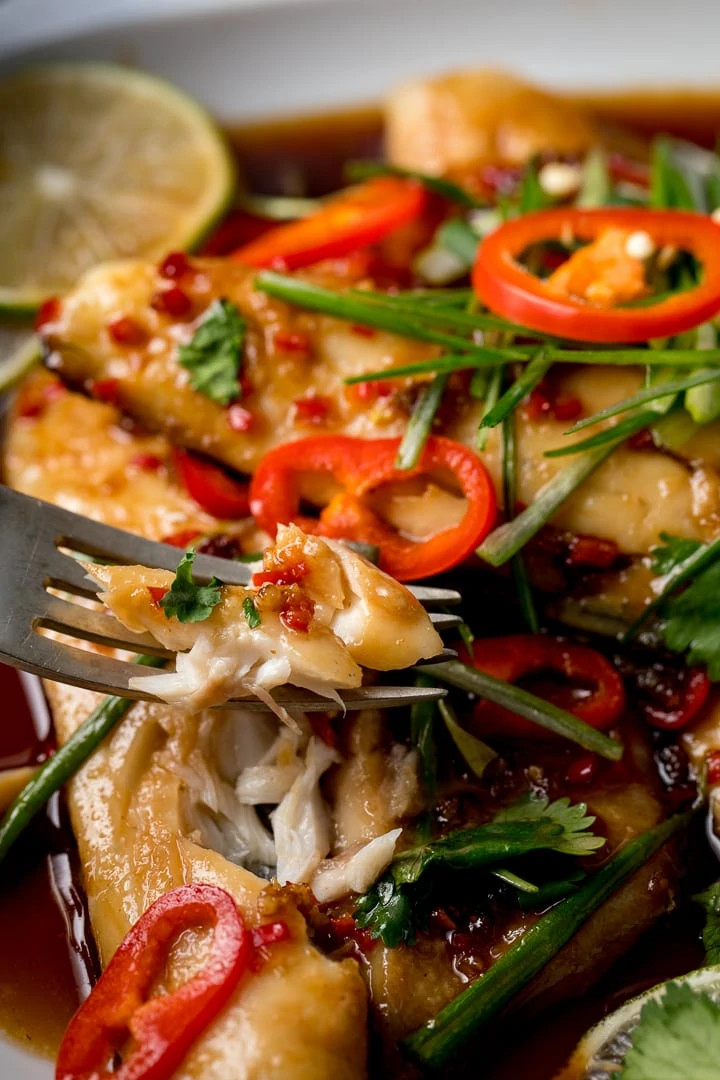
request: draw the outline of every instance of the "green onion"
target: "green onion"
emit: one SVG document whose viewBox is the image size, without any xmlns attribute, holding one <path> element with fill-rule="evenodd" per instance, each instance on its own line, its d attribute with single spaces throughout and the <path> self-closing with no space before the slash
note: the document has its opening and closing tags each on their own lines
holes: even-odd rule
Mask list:
<svg viewBox="0 0 720 1080">
<path fill-rule="evenodd" d="M 430 677 L 486 699 L 500 705 L 542 727 L 610 760 L 619 760 L 623 753 L 622 744 L 598 731 L 582 720 L 521 688 L 488 675 L 458 661 L 449 661 L 415 669 Z"/>
<path fill-rule="evenodd" d="M 520 333 L 526 336 L 528 332 L 521 326 L 494 315 L 463 310 L 458 310 L 456 306 L 445 307 L 439 303 L 429 304 L 427 298 L 417 299 L 405 298 L 407 294 L 391 294 L 361 289 L 349 289 L 347 295 L 399 312 L 415 316 L 440 328 L 467 329 L 470 340 L 475 332 L 485 330 L 494 330 L 515 334 Z"/>
<path fill-rule="evenodd" d="M 472 396 L 475 396 L 475 384 L 481 375 L 485 377 L 487 387 L 481 421 L 495 405 L 501 396 L 505 367 L 495 367 L 489 374 L 489 379 L 485 369 L 479 368 L 473 375 L 470 389 Z M 477 450 L 484 451 L 486 447 L 489 435 L 489 429 L 482 426 L 482 421 L 478 428 L 475 445 Z"/>
<path fill-rule="evenodd" d="M 675 153 L 676 142 L 666 136 L 659 136 L 653 141 L 651 178 L 649 198 L 649 205 L 654 208 L 669 209 L 677 209 L 706 212 L 707 208 L 701 186 L 696 176 L 691 178 L 690 171 L 681 165 L 681 155 Z"/>
<path fill-rule="evenodd" d="M 689 389 L 711 383 L 720 382 L 720 371 L 715 372 L 705 371 L 680 380 L 656 383 L 621 401 L 608 407 L 589 417 L 580 420 L 564 434 L 573 434 L 594 424 L 653 401 L 660 399 L 665 396 L 683 392 Z"/>
<path fill-rule="evenodd" d="M 449 376 L 448 374 L 435 375 L 433 382 L 423 389 L 414 408 L 397 454 L 395 467 L 401 470 L 408 470 L 414 468 L 421 456 L 427 440 L 431 432 L 434 419 L 442 400 Z"/>
<path fill-rule="evenodd" d="M 462 1045 L 505 1006 L 555 957 L 593 913 L 665 843 L 689 822 L 689 815 L 678 815 L 632 840 L 584 884 L 545 915 L 519 938 L 488 970 L 463 991 L 435 1017 L 404 1040 L 401 1044 L 425 1070 L 441 1069 Z"/>
<path fill-rule="evenodd" d="M 626 366 L 627 365 L 664 365 L 680 367 L 697 367 L 700 359 L 703 364 L 720 364 L 720 349 L 706 350 L 699 355 L 696 349 L 651 349 L 592 350 L 548 348 L 547 355 L 553 362 Z M 533 346 L 522 346 L 529 349 Z"/>
<path fill-rule="evenodd" d="M 494 877 L 513 887 L 520 892 L 528 895 L 534 897 L 540 892 L 539 887 L 530 882 L 509 870 L 505 868 L 499 868 L 490 872 Z"/>
<path fill-rule="evenodd" d="M 636 621 L 632 624 L 623 637 L 623 641 L 627 642 L 636 636 L 638 631 L 650 615 L 659 608 L 678 587 L 699 574 L 720 557 L 720 536 L 708 545 L 703 545 L 666 575 L 663 589 L 643 611 Z"/>
<path fill-rule="evenodd" d="M 486 360 L 475 361 L 473 357 L 462 355 L 447 354 L 435 360 L 429 360 L 365 373 L 344 379 L 345 385 L 351 385 L 382 380 L 419 375 L 437 374 L 476 369 L 480 370 L 493 369 L 497 368 L 498 364 L 503 365 L 507 362 L 504 358 L 499 361 L 493 356 Z M 527 357 L 517 354 L 511 359 L 524 361 Z"/>
<path fill-rule="evenodd" d="M 527 365 L 522 373 L 502 396 L 495 406 L 487 412 L 481 421 L 481 427 L 492 428 L 501 423 L 527 395 L 533 390 L 546 374 L 551 364 L 547 359 L 545 350 L 541 349 Z"/>
<path fill-rule="evenodd" d="M 8 809 L 0 822 L 0 864 L 14 843 L 29 825 L 34 816 L 42 809 L 53 794 L 69 781 L 128 711 L 135 702 L 131 699 L 109 695 L 73 733 L 65 744 L 41 766 Z M 137 664 L 152 667 L 163 667 L 167 659 L 148 656 L 138 656 Z"/>
<path fill-rule="evenodd" d="M 494 530 L 477 550 L 478 555 L 493 566 L 501 566 L 514 556 L 554 515 L 559 508 L 569 497 L 610 455 L 623 440 L 619 440 L 615 443 L 607 444 L 575 459 L 541 488 L 534 501 L 517 517 Z"/>
<path fill-rule="evenodd" d="M 484 742 L 465 730 L 459 723 L 452 707 L 446 700 L 439 700 L 437 705 L 446 727 L 457 749 L 471 770 L 478 778 L 482 778 L 488 765 L 497 757 L 497 753 Z"/>
<path fill-rule="evenodd" d="M 467 222 L 459 218 L 453 218 L 443 223 L 437 231 L 434 238 L 434 244 L 451 252 L 463 265 L 465 273 L 469 273 L 475 262 L 479 245 L 479 238 Z"/>
<path fill-rule="evenodd" d="M 361 181 L 378 176 L 392 176 L 419 181 L 425 188 L 465 207 L 473 209 L 483 208 L 486 204 L 479 201 L 466 190 L 452 182 L 414 170 L 410 170 L 384 163 L 366 160 L 355 160 L 345 164 L 345 174 L 348 180 L 355 182 Z"/>
<path fill-rule="evenodd" d="M 575 202 L 576 206 L 580 208 L 593 208 L 603 206 L 608 203 L 612 189 L 612 184 L 605 152 L 597 147 L 590 150 L 584 161 L 583 170 L 583 180 Z"/>
<path fill-rule="evenodd" d="M 512 414 L 503 420 L 503 489 L 505 510 L 508 520 L 514 519 L 517 494 L 517 458 L 516 435 L 516 416 Z M 539 632 L 539 623 L 526 566 L 522 553 L 518 553 L 511 559 L 511 569 L 522 612 L 526 623 L 533 634 Z"/>
<path fill-rule="evenodd" d="M 613 426 L 607 428 L 587 438 L 553 450 L 545 451 L 544 456 L 548 458 L 554 458 L 592 451 L 605 446 L 610 443 L 615 445 L 640 431 L 649 427 L 658 420 L 658 414 L 656 410 L 643 410 L 626 417 Z M 667 396 L 667 390 L 663 390 L 661 396 Z"/>
</svg>

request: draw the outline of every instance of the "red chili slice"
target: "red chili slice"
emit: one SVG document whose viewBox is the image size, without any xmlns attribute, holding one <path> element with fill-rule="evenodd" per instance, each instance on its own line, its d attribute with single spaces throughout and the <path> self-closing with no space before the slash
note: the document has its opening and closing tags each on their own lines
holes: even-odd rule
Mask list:
<svg viewBox="0 0 720 1080">
<path fill-rule="evenodd" d="M 250 496 L 251 512 L 260 526 L 274 537 L 278 524 L 298 523 L 306 532 L 379 546 L 379 567 L 403 582 L 438 574 L 459 564 L 471 554 L 492 528 L 496 514 L 496 500 L 492 481 L 484 465 L 472 451 L 454 441 L 439 437 L 429 437 L 417 467 L 403 472 L 394 467 L 400 439 L 370 440 L 345 436 L 321 435 L 296 441 L 274 449 L 263 458 L 251 482 Z M 403 536 L 384 521 L 362 499 L 387 482 L 395 483 L 433 472 L 450 474 L 468 503 L 460 524 L 439 531 L 427 539 L 418 541 Z M 333 498 L 316 519 L 301 514 L 299 476 L 312 471 L 331 475 L 344 489 Z"/>
<path fill-rule="evenodd" d="M 92 992 L 70 1022 L 57 1057 L 55 1080 L 168 1080 L 182 1062 L 190 1047 L 223 1007 L 252 959 L 253 941 L 230 894 L 212 885 L 197 884 L 180 887 L 160 897 L 138 920 L 119 947 Z M 184 931 L 207 925 L 213 929 L 209 956 L 201 970 L 176 991 L 150 998 L 154 983 L 162 974 L 170 946 Z M 129 1033 L 135 1044 L 121 1067 L 111 1074 L 107 1067 Z"/>
<path fill-rule="evenodd" d="M 515 682 L 524 677 L 546 673 L 558 676 L 567 681 L 567 688 L 560 686 L 540 695 L 570 712 L 596 729 L 606 730 L 618 720 L 625 707 L 625 692 L 621 678 L 609 661 L 594 649 L 541 636 L 528 634 L 475 640 L 471 658 L 464 649 L 462 659 L 480 671 L 506 682 Z M 475 705 L 474 720 L 483 732 L 534 738 L 553 738 L 548 733 L 531 722 L 494 703 L 483 700 Z M 587 696 L 579 698 L 573 694 L 573 682 L 588 685 Z"/>
<path fill-rule="evenodd" d="M 233 252 L 232 258 L 241 263 L 258 268 L 274 266 L 293 269 L 311 265 L 325 259 L 343 256 L 359 248 L 376 243 L 392 232 L 421 216 L 426 200 L 424 189 L 416 182 L 390 177 L 379 177 L 344 191 L 330 200 L 321 210 L 309 217 L 279 226 Z"/>
<path fill-rule="evenodd" d="M 246 517 L 249 513 L 249 487 L 247 483 L 235 479 L 220 467 L 188 451 L 175 450 L 174 461 L 184 487 L 201 508 L 215 517 L 233 519 Z"/>
<path fill-rule="evenodd" d="M 640 706 L 646 720 L 652 727 L 670 731 L 682 730 L 693 720 L 709 697 L 712 684 L 704 669 L 699 667 L 676 669 L 670 666 L 663 670 L 646 669 L 638 680 L 640 692 Z"/>
<path fill-rule="evenodd" d="M 503 224 L 480 244 L 472 279 L 476 293 L 491 310 L 530 329 L 574 340 L 610 343 L 633 343 L 675 335 L 694 328 L 720 312 L 720 226 L 709 217 L 685 211 L 618 208 L 585 210 L 565 207 L 528 214 Z M 648 233 L 658 248 L 668 245 L 692 254 L 703 266 L 703 283 L 648 306 L 605 309 L 553 290 L 552 285 L 528 272 L 518 260 L 531 245 L 560 239 L 569 233 L 577 240 L 595 241 L 609 230 Z"/>
</svg>

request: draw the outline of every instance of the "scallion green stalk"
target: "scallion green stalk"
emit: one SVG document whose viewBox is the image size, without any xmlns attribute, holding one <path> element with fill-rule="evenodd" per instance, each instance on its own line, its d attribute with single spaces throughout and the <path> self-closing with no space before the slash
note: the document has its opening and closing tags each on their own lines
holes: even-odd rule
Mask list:
<svg viewBox="0 0 720 1080">
<path fill-rule="evenodd" d="M 441 402 L 449 378 L 449 374 L 438 374 L 430 384 L 423 390 L 414 408 L 399 448 L 395 463 L 396 469 L 409 470 L 417 465 L 432 429 L 433 422 Z"/>
<path fill-rule="evenodd" d="M 659 419 L 657 410 L 646 409 L 632 414 L 624 418 L 616 424 L 582 440 L 560 447 L 551 450 L 545 451 L 544 456 L 548 458 L 555 458 L 591 452 L 610 444 L 614 446 L 635 434 L 653 425 Z M 667 391 L 663 390 L 661 395 L 666 397 Z"/>
<path fill-rule="evenodd" d="M 517 379 L 512 383 L 493 408 L 488 411 L 481 421 L 481 427 L 492 428 L 501 423 L 529 393 L 533 390 L 546 374 L 552 362 L 547 359 L 545 350 L 541 349 L 530 361 Z"/>
</svg>

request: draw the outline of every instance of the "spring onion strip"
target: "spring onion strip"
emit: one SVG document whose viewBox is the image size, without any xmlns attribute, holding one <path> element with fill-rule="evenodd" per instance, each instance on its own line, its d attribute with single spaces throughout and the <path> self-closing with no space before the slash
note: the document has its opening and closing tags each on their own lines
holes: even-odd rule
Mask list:
<svg viewBox="0 0 720 1080">
<path fill-rule="evenodd" d="M 413 469 L 417 463 L 432 429 L 433 422 L 441 402 L 449 378 L 449 374 L 438 374 L 428 386 L 423 389 L 414 408 L 398 451 L 395 467 L 402 470 Z"/>
<path fill-rule="evenodd" d="M 492 409 L 500 398 L 505 368 L 504 366 L 495 368 L 491 371 L 486 390 L 483 412 L 481 419 Z M 490 429 L 482 426 L 481 422 L 478 428 L 475 444 L 477 450 L 484 451 L 488 440 Z M 486 372 L 482 369 L 478 369 L 473 376 L 470 389 L 474 397 L 475 382 L 481 374 L 486 376 Z"/>
<path fill-rule="evenodd" d="M 491 871 L 492 876 L 493 876 L 514 888 L 520 892 L 533 896 L 540 892 L 539 887 L 505 868 L 499 868 Z"/>
<path fill-rule="evenodd" d="M 51 797 L 70 780 L 103 740 L 123 717 L 134 703 L 132 699 L 109 695 L 73 733 L 64 745 L 40 767 L 8 809 L 0 822 L 0 864 L 18 838 Z M 138 656 L 136 663 L 151 667 L 163 667 L 167 659 L 148 656 Z"/>
<path fill-rule="evenodd" d="M 503 420 L 503 491 L 505 511 L 509 521 L 513 518 L 517 499 L 517 469 L 516 418 L 514 412 Z M 511 569 L 522 613 L 529 630 L 533 633 L 539 632 L 539 622 L 531 587 L 523 554 L 520 552 L 511 559 Z"/>
<path fill-rule="evenodd" d="M 503 422 L 513 411 L 518 404 L 534 389 L 546 374 L 552 363 L 547 359 L 545 350 L 540 350 L 534 358 L 529 362 L 524 370 L 501 397 L 495 406 L 487 412 L 481 421 L 481 427 L 492 428 Z"/>
<path fill-rule="evenodd" d="M 393 176 L 417 181 L 428 190 L 440 195 L 469 209 L 485 208 L 487 204 L 479 201 L 465 189 L 449 181 L 417 171 L 402 168 L 385 163 L 367 160 L 354 160 L 347 163 L 344 170 L 348 181 L 357 182 L 379 176 Z"/>
<path fill-rule="evenodd" d="M 628 629 L 623 637 L 624 643 L 632 640 L 650 615 L 660 607 L 677 588 L 699 574 L 720 557 L 720 537 L 708 544 L 699 548 L 684 561 L 678 565 L 665 576 L 662 590 L 644 610 L 638 618 Z"/>
<path fill-rule="evenodd" d="M 406 299 L 400 294 L 389 294 L 360 289 L 349 289 L 346 295 L 405 314 L 409 314 L 444 327 L 456 329 L 467 329 L 469 338 L 475 332 L 483 330 L 493 330 L 530 336 L 530 332 L 518 325 L 491 314 L 462 311 L 451 305 L 446 308 L 438 303 L 429 305 L 425 299 Z M 533 331 L 531 336 L 545 339 L 546 335 L 537 334 Z"/>
<path fill-rule="evenodd" d="M 713 383 L 720 382 L 720 371 L 711 372 L 705 371 L 681 380 L 656 383 L 621 401 L 608 407 L 589 417 L 584 418 L 571 427 L 565 434 L 573 434 L 592 425 L 666 396 L 684 392 L 695 387 Z"/>
<path fill-rule="evenodd" d="M 401 1045 L 425 1070 L 440 1069 L 463 1044 L 502 1009 L 559 953 L 591 915 L 661 848 L 669 839 L 689 824 L 689 815 L 677 815 L 632 840 L 595 874 L 545 915 L 519 938 L 488 970 L 463 991 L 435 1017 L 404 1040 Z"/>
<path fill-rule="evenodd" d="M 609 443 L 615 444 L 619 440 L 623 440 L 650 426 L 658 420 L 658 412 L 650 409 L 634 413 L 624 418 L 615 425 L 586 438 L 565 446 L 545 451 L 544 456 L 548 458 L 556 458 L 591 451 L 604 446 Z"/>
<path fill-rule="evenodd" d="M 255 285 L 261 291 L 302 308 L 319 312 L 353 322 L 375 327 L 411 339 L 442 345 L 452 350 L 467 352 L 482 362 L 495 362 L 499 359 L 505 360 L 507 351 L 475 346 L 465 338 L 426 326 L 414 316 L 409 316 L 402 312 L 392 310 L 384 305 L 362 300 L 357 294 L 341 293 L 271 271 L 262 271 L 255 277 Z M 524 359 L 525 353 L 517 353 L 513 358 Z M 442 313 L 436 315 L 437 321 L 442 325 Z"/>
<path fill-rule="evenodd" d="M 545 729 L 610 760 L 619 760 L 623 754 L 622 744 L 598 731 L 580 719 L 519 687 L 488 675 L 458 661 L 449 661 L 415 669 L 434 679 L 474 694 L 506 708 Z"/>
<path fill-rule="evenodd" d="M 567 499 L 612 453 L 623 440 L 619 439 L 576 458 L 541 488 L 533 503 L 526 508 L 517 518 L 502 525 L 493 531 L 476 551 L 479 556 L 493 566 L 501 566 L 510 559 L 548 522 Z"/>
</svg>

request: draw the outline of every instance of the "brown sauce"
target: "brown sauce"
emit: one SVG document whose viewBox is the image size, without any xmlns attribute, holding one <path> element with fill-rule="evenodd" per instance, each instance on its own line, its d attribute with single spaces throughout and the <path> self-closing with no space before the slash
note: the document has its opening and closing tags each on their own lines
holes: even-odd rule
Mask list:
<svg viewBox="0 0 720 1080">
<path fill-rule="evenodd" d="M 67 1021 L 91 982 L 96 964 L 70 835 L 56 805 L 29 833 L 18 854 L 2 867 L 0 878 L 0 925 L 3 929 L 0 951 L 0 1028 L 36 1052 L 53 1056 Z M 500 1040 L 496 1058 L 487 1062 L 487 1080 L 516 1080 L 521 1076 L 550 1080 L 586 1029 L 610 1009 L 652 983 L 698 966 L 702 961 L 697 926 L 684 910 L 644 939 L 588 995 L 547 1013 Z M 257 193 L 310 197 L 324 194 L 343 185 L 343 166 L 348 159 L 380 156 L 382 147 L 381 110 L 371 107 L 319 116 L 243 126 L 230 133 L 247 188 Z M 574 95 L 572 99 L 610 126 L 621 125 L 644 137 L 662 131 L 713 147 L 720 129 L 720 94 L 663 91 L 626 94 Z M 49 728 L 31 715 L 16 673 L 0 667 L 0 699 L 4 707 L 0 728 L 0 770 L 41 762 L 52 748 Z"/>
</svg>

